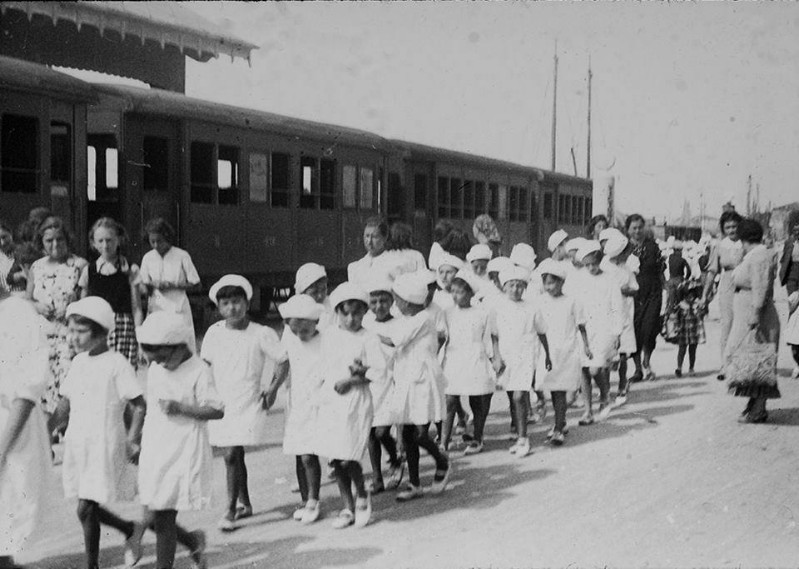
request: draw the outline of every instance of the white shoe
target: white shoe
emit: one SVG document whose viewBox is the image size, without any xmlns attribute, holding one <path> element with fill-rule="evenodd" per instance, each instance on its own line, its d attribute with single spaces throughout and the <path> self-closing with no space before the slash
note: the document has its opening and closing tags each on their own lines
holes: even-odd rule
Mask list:
<svg viewBox="0 0 799 569">
<path fill-rule="evenodd" d="M 402 481 L 404 475 L 405 469 L 405 463 L 401 462 L 399 465 L 390 469 L 388 479 L 386 486 L 387 489 L 395 489 L 399 487 Z"/>
<path fill-rule="evenodd" d="M 310 500 L 305 507 L 300 510 L 302 513 L 300 520 L 302 524 L 307 525 L 313 523 L 319 519 L 321 512 L 320 504 L 317 500 L 314 505 L 311 505 Z"/>
<path fill-rule="evenodd" d="M 305 511 L 305 506 L 294 511 L 292 518 L 296 521 L 302 521 Z"/>
<path fill-rule="evenodd" d="M 368 495 L 364 498 L 356 498 L 354 527 L 359 528 L 365 527 L 370 522 L 372 511 L 371 496 Z"/>
<path fill-rule="evenodd" d="M 332 525 L 333 529 L 343 529 L 348 527 L 354 523 L 354 516 L 352 512 L 348 509 L 344 509 L 340 511 L 338 516 L 333 520 Z"/>
<path fill-rule="evenodd" d="M 221 531 L 226 532 L 233 532 L 236 528 L 235 522 L 227 517 L 227 514 L 221 518 L 217 524 L 217 528 Z"/>
<path fill-rule="evenodd" d="M 134 567 L 142 557 L 142 539 L 147 527 L 139 522 L 135 522 L 133 532 L 130 537 L 127 538 L 125 544 L 124 559 L 127 567 Z"/>
<path fill-rule="evenodd" d="M 396 495 L 396 501 L 401 502 L 405 502 L 413 500 L 422 497 L 423 491 L 421 486 L 414 486 L 409 483 L 407 488 Z"/>
<path fill-rule="evenodd" d="M 522 458 L 528 456 L 531 452 L 530 442 L 528 438 L 523 438 L 525 439 L 520 439 L 519 443 L 517 447 L 515 454 L 517 458 Z"/>
<path fill-rule="evenodd" d="M 441 494 L 445 491 L 447 486 L 450 479 L 453 468 L 451 460 L 450 462 L 449 460 L 447 468 L 443 476 L 440 480 L 434 480 L 431 486 L 431 493 L 435 495 Z"/>
</svg>

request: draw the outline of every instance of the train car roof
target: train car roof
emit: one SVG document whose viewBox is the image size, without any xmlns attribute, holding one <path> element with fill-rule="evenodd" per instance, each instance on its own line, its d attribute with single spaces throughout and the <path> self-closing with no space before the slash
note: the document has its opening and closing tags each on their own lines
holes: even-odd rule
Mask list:
<svg viewBox="0 0 799 569">
<path fill-rule="evenodd" d="M 156 89 L 146 89 L 120 85 L 94 84 L 96 91 L 123 100 L 126 105 L 126 112 L 154 114 L 202 121 L 248 129 L 276 131 L 286 135 L 347 144 L 381 150 L 385 149 L 386 141 L 382 137 L 366 131 L 296 118 L 197 99 L 173 92 Z"/>
<path fill-rule="evenodd" d="M 91 84 L 62 73 L 55 71 L 46 66 L 14 58 L 0 56 L 0 89 L 6 89 L 30 93 L 45 94 L 59 100 L 82 102 L 92 102 L 98 100 Z"/>
</svg>

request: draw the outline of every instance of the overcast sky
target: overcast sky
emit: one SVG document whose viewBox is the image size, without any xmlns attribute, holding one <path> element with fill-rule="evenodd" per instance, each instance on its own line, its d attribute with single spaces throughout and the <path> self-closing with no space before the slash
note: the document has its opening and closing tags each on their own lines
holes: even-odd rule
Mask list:
<svg viewBox="0 0 799 569">
<path fill-rule="evenodd" d="M 187 94 L 256 109 L 370 130 L 379 134 L 549 168 L 553 54 L 557 38 L 559 58 L 557 170 L 573 174 L 571 148 L 576 154 L 578 175 L 586 175 L 587 69 L 590 54 L 593 70 L 593 174 L 615 174 L 619 210 L 660 216 L 680 215 L 684 198 L 692 200 L 693 215 L 699 214 L 699 194 L 703 192 L 709 213 L 715 214 L 731 194 L 743 210 L 749 173 L 761 187 L 761 203 L 779 205 L 799 198 L 799 3 L 551 3 L 547 2 L 221 3 L 191 3 L 188 7 L 233 33 L 260 46 L 253 54 L 252 66 L 225 58 L 203 64 L 189 60 Z"/>
</svg>

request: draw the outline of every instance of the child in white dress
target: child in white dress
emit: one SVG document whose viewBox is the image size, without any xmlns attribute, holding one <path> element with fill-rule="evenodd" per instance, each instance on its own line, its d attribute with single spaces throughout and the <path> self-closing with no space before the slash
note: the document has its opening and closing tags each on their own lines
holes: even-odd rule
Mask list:
<svg viewBox="0 0 799 569">
<path fill-rule="evenodd" d="M 590 350 L 585 325 L 585 319 L 581 305 L 574 298 L 563 294 L 563 286 L 567 276 L 567 271 L 563 265 L 553 260 L 544 260 L 539 267 L 545 293 L 540 299 L 539 310 L 546 327 L 552 361 L 548 362 L 544 357 L 539 356 L 537 364 L 536 381 L 536 389 L 550 393 L 555 414 L 555 424 L 547 436 L 550 443 L 556 446 L 562 445 L 568 432 L 566 424 L 567 393 L 578 388 L 582 375 L 582 353 L 589 359 L 593 356 Z"/>
<path fill-rule="evenodd" d="M 495 388 L 494 377 L 491 372 L 492 366 L 497 375 L 504 367 L 500 352 L 493 313 L 479 306 L 472 306 L 472 299 L 479 288 L 479 280 L 471 271 L 460 270 L 450 284 L 454 305 L 444 311 L 449 336 L 444 348 L 443 371 L 447 381 L 446 395 L 447 409 L 442 441 L 445 451 L 449 445 L 456 409 L 456 402 L 460 396 L 468 396 L 474 419 L 474 436 L 465 449 L 465 454 L 475 454 L 483 451 L 483 432 L 490 408 L 491 399 Z"/>
<path fill-rule="evenodd" d="M 52 490 L 48 485 L 48 474 L 51 468 L 50 447 L 44 413 L 38 405 L 49 379 L 48 355 L 49 346 L 40 318 L 30 303 L 0 286 L 0 567 L 16 567 L 13 557 L 24 550 L 38 523 L 43 500 Z"/>
<path fill-rule="evenodd" d="M 338 318 L 338 327 L 329 327 L 322 342 L 323 380 L 320 390 L 320 401 L 318 417 L 318 451 L 333 460 L 337 481 L 344 506 L 333 523 L 333 528 L 340 529 L 353 525 L 363 527 L 369 522 L 371 515 L 371 499 L 366 489 L 360 461 L 365 453 L 373 420 L 372 396 L 369 383 L 385 381 L 385 362 L 377 337 L 363 328 L 362 321 L 368 309 L 368 294 L 353 283 L 345 282 L 333 291 L 330 299 Z"/>
<path fill-rule="evenodd" d="M 235 521 L 252 516 L 253 511 L 248 488 L 248 475 L 245 460 L 245 446 L 259 446 L 267 443 L 267 418 L 264 399 L 265 393 L 275 374 L 285 374 L 288 366 L 286 355 L 275 332 L 270 328 L 250 321 L 247 310 L 254 291 L 248 280 L 238 275 L 225 275 L 210 288 L 209 297 L 217 306 L 223 320 L 209 327 L 202 344 L 201 357 L 210 365 L 216 388 L 224 404 L 225 416 L 220 420 L 211 422 L 208 427 L 211 445 L 224 450 L 228 498 L 226 511 L 218 525 L 221 531 L 231 531 L 236 529 Z"/>
<path fill-rule="evenodd" d="M 506 368 L 499 378 L 500 384 L 508 392 L 513 408 L 512 418 L 518 438 L 509 451 L 520 458 L 530 454 L 530 443 L 527 433 L 527 426 L 529 394 L 533 388 L 539 345 L 543 347 L 545 363 L 549 366 L 549 348 L 546 325 L 536 305 L 523 301 L 523 295 L 528 283 L 529 274 L 527 270 L 515 266 L 503 270 L 498 277 L 504 288 L 505 296 L 495 304 L 496 324 L 500 351 Z"/>
<path fill-rule="evenodd" d="M 386 488 L 382 473 L 382 447 L 388 452 L 389 465 L 388 488 L 395 489 L 400 485 L 404 472 L 404 464 L 399 457 L 396 440 L 391 434 L 391 428 L 397 421 L 392 407 L 394 386 L 393 373 L 393 364 L 394 348 L 382 343 L 380 345 L 385 361 L 385 379 L 380 382 L 370 382 L 374 411 L 374 416 L 369 438 L 369 452 L 372 469 L 372 485 L 370 492 L 374 494 L 383 492 Z M 377 336 L 389 336 L 397 321 L 392 314 L 393 299 L 392 292 L 392 281 L 388 277 L 369 280 L 369 311 L 364 318 L 363 327 Z"/>
<path fill-rule="evenodd" d="M 149 315 L 137 332 L 137 339 L 150 363 L 147 375 L 147 390 L 148 408 L 143 427 L 138 479 L 140 499 L 145 509 L 145 524 L 154 528 L 156 535 L 156 568 L 172 568 L 177 541 L 186 546 L 196 569 L 205 569 L 205 536 L 202 531 L 188 532 L 176 523 L 177 511 L 205 509 L 210 505 L 212 490 L 212 453 L 206 422 L 223 418 L 224 406 L 216 391 L 210 368 L 189 349 L 195 335 L 182 316 L 173 312 L 161 311 Z"/>
<path fill-rule="evenodd" d="M 296 294 L 305 294 L 312 298 L 324 308 L 321 314 L 316 327 L 320 330 L 324 329 L 331 325 L 335 325 L 336 321 L 334 310 L 330 304 L 328 293 L 329 280 L 324 266 L 310 262 L 300 266 L 296 273 L 294 288 Z"/>
<path fill-rule="evenodd" d="M 430 423 L 440 418 L 443 405 L 443 375 L 437 356 L 439 341 L 435 311 L 426 310 L 424 305 L 428 298 L 427 279 L 424 274 L 408 274 L 397 276 L 392 287 L 396 304 L 403 316 L 392 331 L 392 337 L 381 337 L 381 341 L 395 348 L 394 361 L 394 409 L 397 414 L 397 420 L 402 426 L 402 436 L 407 459 L 409 486 L 395 496 L 398 501 L 402 502 L 420 498 L 423 494 L 419 474 L 420 448 L 424 448 L 435 460 L 436 470 L 431 489 L 432 493 L 442 493 L 446 488 L 451 472 L 450 461 L 429 435 Z"/>
<path fill-rule="evenodd" d="M 609 390 L 609 370 L 620 344 L 620 337 L 623 329 L 624 311 L 620 289 L 614 279 L 600 269 L 602 254 L 598 241 L 589 241 L 577 252 L 577 257 L 584 266 L 585 270 L 575 292 L 585 311 L 586 327 L 592 355 L 583 361 L 583 393 L 585 400 L 585 412 L 579 421 L 580 426 L 595 423 L 592 408 L 592 381 L 597 383 L 600 391 L 600 418 L 605 419 L 610 411 Z"/>
<path fill-rule="evenodd" d="M 443 310 L 447 309 L 453 305 L 453 300 L 450 291 L 452 280 L 459 270 L 463 268 L 464 264 L 462 260 L 455 256 L 445 252 L 438 257 L 438 266 L 434 268 L 437 275 L 437 281 L 439 288 L 435 293 L 433 297 L 433 302 Z"/>
<path fill-rule="evenodd" d="M 132 463 L 138 459 L 141 431 L 145 413 L 145 401 L 133 368 L 125 356 L 109 348 L 108 336 L 115 326 L 115 314 L 110 304 L 100 297 L 89 296 L 68 306 L 66 313 L 71 341 L 77 353 L 61 388 L 62 398 L 56 414 L 61 427 L 68 425 L 65 436 L 62 475 L 65 498 L 78 498 L 77 516 L 82 524 L 88 569 L 98 569 L 99 563 L 101 524 L 112 527 L 126 537 L 125 561 L 130 567 L 141 558 L 140 533 L 144 530 L 133 522 L 120 518 L 105 508 L 105 504 L 132 500 L 135 495 L 135 469 Z M 126 433 L 123 416 L 127 403 L 132 409 L 130 430 Z"/>
<path fill-rule="evenodd" d="M 285 325 L 281 343 L 287 355 L 291 374 L 281 374 L 275 378 L 267 391 L 266 402 L 271 407 L 281 384 L 291 375 L 289 382 L 283 445 L 283 454 L 294 455 L 296 475 L 303 506 L 294 512 L 293 519 L 307 525 L 318 520 L 321 514 L 319 499 L 321 480 L 321 468 L 318 453 L 318 418 L 319 392 L 322 384 L 324 366 L 322 348 L 324 333 L 317 325 L 324 310 L 323 306 L 308 295 L 296 294 L 278 308 Z"/>
</svg>

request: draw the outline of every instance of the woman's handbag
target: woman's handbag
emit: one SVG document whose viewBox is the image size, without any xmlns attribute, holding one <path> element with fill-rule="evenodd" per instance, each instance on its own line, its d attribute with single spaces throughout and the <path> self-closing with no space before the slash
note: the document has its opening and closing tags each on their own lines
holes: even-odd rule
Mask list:
<svg viewBox="0 0 799 569">
<path fill-rule="evenodd" d="M 743 340 L 737 349 L 729 355 L 726 368 L 726 374 L 730 387 L 737 387 L 762 386 L 777 387 L 777 352 L 774 344 L 757 342 L 757 332 L 752 330 Z"/>
</svg>

